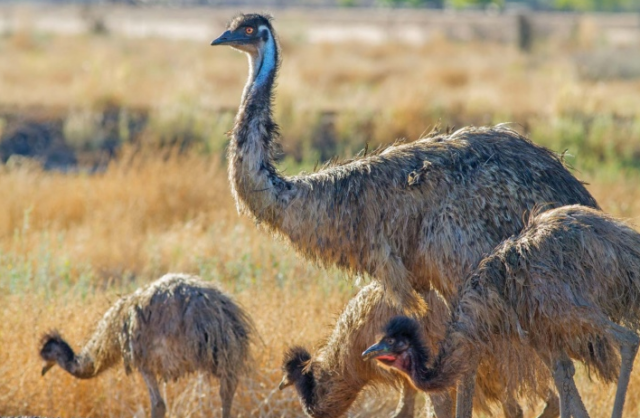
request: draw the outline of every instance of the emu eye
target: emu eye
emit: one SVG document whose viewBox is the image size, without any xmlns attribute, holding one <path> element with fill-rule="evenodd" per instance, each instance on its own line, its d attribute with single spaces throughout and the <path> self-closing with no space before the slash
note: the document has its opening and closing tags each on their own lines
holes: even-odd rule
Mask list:
<svg viewBox="0 0 640 418">
<path fill-rule="evenodd" d="M 246 27 L 245 29 L 245 33 L 249 35 L 250 35 L 254 32 L 254 28 L 250 27 Z"/>
<path fill-rule="evenodd" d="M 395 339 L 393 338 L 388 338 L 387 341 L 386 341 L 388 345 L 393 345 L 395 343 Z"/>
</svg>

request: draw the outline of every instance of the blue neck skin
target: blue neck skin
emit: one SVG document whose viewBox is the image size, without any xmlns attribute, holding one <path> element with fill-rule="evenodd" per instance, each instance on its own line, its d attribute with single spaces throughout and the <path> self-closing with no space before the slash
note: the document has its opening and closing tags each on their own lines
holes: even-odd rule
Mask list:
<svg viewBox="0 0 640 418">
<path fill-rule="evenodd" d="M 275 41 L 269 30 L 266 28 L 261 27 L 260 30 L 266 32 L 266 39 L 264 47 L 261 54 L 261 58 L 254 81 L 254 87 L 260 87 L 265 85 L 272 79 L 271 74 L 273 74 L 277 65 L 277 54 Z"/>
</svg>

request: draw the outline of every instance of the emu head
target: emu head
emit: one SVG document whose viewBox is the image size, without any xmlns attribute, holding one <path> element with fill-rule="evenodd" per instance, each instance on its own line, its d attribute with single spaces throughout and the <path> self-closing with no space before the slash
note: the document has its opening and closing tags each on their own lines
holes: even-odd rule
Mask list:
<svg viewBox="0 0 640 418">
<path fill-rule="evenodd" d="M 40 357 L 44 360 L 45 364 L 41 372 L 43 377 L 47 371 L 57 363 L 67 363 L 72 361 L 74 357 L 74 353 L 70 346 L 65 342 L 57 331 L 51 331 L 51 332 L 44 334 L 41 339 L 40 350 Z"/>
<path fill-rule="evenodd" d="M 279 385 L 279 389 L 281 390 L 291 385 L 314 378 L 311 373 L 307 368 L 311 360 L 311 356 L 305 348 L 298 346 L 290 348 L 285 352 L 282 365 L 282 369 L 284 374 L 282 381 Z"/>
<path fill-rule="evenodd" d="M 379 365 L 385 368 L 395 369 L 411 377 L 412 377 L 416 364 L 424 364 L 427 360 L 429 356 L 428 352 L 421 338 L 419 323 L 413 319 L 403 316 L 399 316 L 391 319 L 383 329 L 383 335 L 376 344 L 372 345 L 362 353 L 362 357 L 365 361 L 375 359 Z"/>
<path fill-rule="evenodd" d="M 231 20 L 227 26 L 227 30 L 210 44 L 213 45 L 228 45 L 239 50 L 255 56 L 263 55 L 262 51 L 273 32 L 271 21 L 271 17 L 258 14 L 240 14 Z"/>
</svg>

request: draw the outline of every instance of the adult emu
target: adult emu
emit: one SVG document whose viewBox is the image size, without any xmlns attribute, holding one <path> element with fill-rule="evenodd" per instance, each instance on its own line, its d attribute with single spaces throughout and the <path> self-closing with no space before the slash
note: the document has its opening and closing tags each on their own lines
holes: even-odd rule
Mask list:
<svg viewBox="0 0 640 418">
<path fill-rule="evenodd" d="M 222 402 L 222 418 L 229 418 L 232 404 L 239 377 L 248 371 L 250 360 L 249 348 L 255 329 L 250 317 L 229 297 L 210 284 L 202 281 L 198 277 L 179 274 L 167 274 L 153 283 L 119 299 L 104 315 L 91 338 L 76 356 L 67 342 L 55 331 L 45 334 L 41 340 L 40 355 L 45 362 L 42 375 L 56 364 L 77 378 L 86 379 L 94 378 L 123 360 L 127 375 L 135 368 L 141 373 L 148 388 L 151 401 L 151 418 L 161 418 L 165 417 L 166 407 L 158 387 L 157 378 L 172 380 L 196 371 L 210 373 L 220 379 L 220 395 Z"/>
<path fill-rule="evenodd" d="M 588 414 L 583 404 L 573 379 L 575 370 L 571 359 L 581 361 L 605 381 L 619 380 L 611 418 L 621 418 L 632 367 L 640 342 L 637 332 L 640 328 L 640 234 L 621 222 L 592 209 L 577 205 L 554 209 L 535 216 L 520 234 L 505 241 L 483 260 L 465 282 L 445 340 L 436 355 L 423 341 L 421 327 L 415 320 L 405 317 L 394 318 L 386 327 L 384 337 L 362 354 L 365 359 L 377 358 L 379 364 L 404 372 L 420 390 L 431 391 L 453 387 L 458 380 L 473 393 L 473 375 L 477 366 L 476 360 L 494 352 L 497 346 L 519 340 L 532 347 L 552 372 L 560 397 L 561 417 L 588 418 Z M 471 416 L 470 399 L 458 403 L 467 407 L 458 416 Z"/>
<path fill-rule="evenodd" d="M 449 135 L 434 135 L 406 144 L 391 146 L 380 152 L 351 161 L 327 167 L 312 174 L 286 177 L 278 173 L 274 161 L 279 129 L 272 116 L 273 89 L 280 60 L 280 49 L 270 18 L 256 14 L 241 14 L 230 22 L 227 30 L 211 45 L 229 45 L 248 54 L 250 71 L 232 133 L 229 149 L 229 177 L 238 210 L 251 216 L 266 229 L 288 240 L 295 249 L 306 258 L 327 266 L 335 265 L 355 275 L 368 274 L 381 283 L 390 299 L 408 312 L 424 311 L 425 305 L 418 293 L 433 287 L 449 301 L 453 299 L 462 280 L 479 260 L 502 240 L 522 230 L 524 213 L 538 204 L 553 206 L 581 204 L 597 208 L 597 203 L 580 182 L 570 174 L 556 155 L 503 126 L 488 128 L 466 128 Z"/>
</svg>

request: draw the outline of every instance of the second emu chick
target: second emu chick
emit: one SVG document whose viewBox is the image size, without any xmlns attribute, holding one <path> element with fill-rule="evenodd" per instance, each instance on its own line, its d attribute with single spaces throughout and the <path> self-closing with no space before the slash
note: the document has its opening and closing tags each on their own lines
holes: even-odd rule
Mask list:
<svg viewBox="0 0 640 418">
<path fill-rule="evenodd" d="M 386 300 L 384 289 L 379 283 L 371 283 L 360 290 L 355 297 L 351 299 L 337 321 L 331 334 L 313 356 L 302 346 L 290 347 L 284 354 L 282 365 L 284 376 L 279 386 L 281 390 L 291 385 L 296 389 L 304 411 L 308 416 L 315 418 L 339 417 L 344 416 L 361 391 L 368 385 L 377 387 L 388 385 L 401 390 L 402 394 L 397 408 L 393 416 L 397 418 L 413 418 L 417 391 L 399 373 L 382 370 L 371 363 L 361 361 L 360 355 L 370 341 L 384 324 L 391 318 L 402 313 L 400 309 Z M 424 295 L 431 308 L 429 314 L 425 316 L 430 335 L 444 335 L 448 313 L 445 303 L 437 298 L 435 292 L 428 292 Z"/>
<path fill-rule="evenodd" d="M 166 407 L 159 390 L 157 379 L 174 380 L 186 374 L 198 371 L 208 372 L 219 378 L 223 418 L 229 418 L 233 399 L 239 378 L 247 370 L 249 357 L 249 346 L 255 331 L 251 318 L 226 295 L 212 285 L 201 280 L 197 277 L 180 274 L 167 274 L 149 285 L 121 298 L 107 311 L 90 340 L 77 356 L 56 330 L 44 335 L 41 342 L 40 355 L 45 362 L 42 375 L 57 364 L 77 378 L 86 379 L 95 377 L 123 360 L 127 375 L 135 368 L 141 373 L 148 388 L 151 400 L 151 418 L 164 418 Z"/>
<path fill-rule="evenodd" d="M 589 416 L 582 402 L 573 379 L 575 369 L 570 359 L 580 360 L 606 381 L 619 380 L 611 418 L 621 418 L 628 383 L 640 340 L 636 332 L 640 327 L 640 234 L 622 223 L 595 210 L 579 206 L 566 206 L 535 215 L 520 234 L 505 241 L 484 259 L 464 284 L 454 318 L 450 324 L 446 339 L 434 360 L 428 347 L 422 340 L 420 327 L 414 320 L 404 317 L 395 318 L 387 325 L 383 339 L 363 353 L 363 358 L 376 358 L 381 365 L 403 371 L 421 390 L 430 391 L 453 386 L 459 379 L 466 392 L 459 404 L 465 408 L 458 416 L 471 416 L 468 397 L 473 391 L 473 378 L 478 359 L 492 352 L 498 343 L 521 340 L 532 347 L 552 372 L 560 397 L 562 417 L 584 418 Z"/>
</svg>

